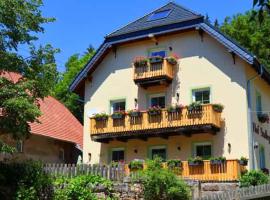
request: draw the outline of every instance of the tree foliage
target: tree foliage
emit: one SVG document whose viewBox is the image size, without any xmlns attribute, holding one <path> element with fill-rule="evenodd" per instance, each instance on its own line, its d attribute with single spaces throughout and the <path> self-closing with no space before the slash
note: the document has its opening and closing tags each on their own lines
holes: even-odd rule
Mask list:
<svg viewBox="0 0 270 200">
<path fill-rule="evenodd" d="M 256 6 L 260 9 L 256 10 L 253 10 L 252 13 L 252 20 L 254 17 L 258 17 L 259 22 L 261 23 L 263 22 L 265 18 L 265 14 L 270 14 L 270 0 L 253 0 L 253 7 L 257 7 Z"/>
<path fill-rule="evenodd" d="M 0 73 L 7 72 L 15 72 L 21 74 L 23 77 L 17 82 L 7 79 L 0 75 L 0 108 L 4 110 L 5 114 L 0 117 L 0 133 L 8 133 L 12 134 L 14 138 L 22 138 L 28 136 L 30 132 L 29 122 L 37 121 L 37 117 L 41 115 L 38 104 L 38 100 L 43 98 L 49 95 L 55 83 L 57 75 L 55 60 L 53 55 L 59 51 L 50 45 L 41 46 L 35 47 L 34 42 L 38 39 L 37 35 L 44 32 L 43 24 L 54 21 L 54 18 L 47 18 L 43 17 L 39 7 L 42 6 L 42 0 L 0 0 Z M 29 55 L 26 59 L 21 53 L 22 48 L 26 49 Z"/>
<path fill-rule="evenodd" d="M 89 46 L 83 56 L 78 55 L 80 54 L 75 54 L 71 56 L 68 60 L 65 65 L 65 69 L 66 68 L 64 73 L 60 75 L 60 79 L 58 83 L 56 85 L 53 92 L 53 95 L 59 100 L 76 116 L 78 120 L 82 122 L 83 118 L 83 104 L 79 98 L 78 94 L 72 93 L 69 89 L 69 87 L 72 82 L 76 76 L 94 54 L 94 48 L 91 46 Z"/>
<path fill-rule="evenodd" d="M 241 45 L 257 56 L 257 57 L 262 64 L 270 70 L 270 36 L 269 38 L 270 32 L 270 15 L 264 15 L 265 17 L 264 21 L 260 25 L 259 21 L 259 17 L 257 16 L 251 21 L 252 14 L 252 10 L 243 14 L 238 14 L 232 17 L 233 18 L 228 17 L 226 18 L 220 28 L 222 32 L 223 32 L 235 40 Z"/>
</svg>

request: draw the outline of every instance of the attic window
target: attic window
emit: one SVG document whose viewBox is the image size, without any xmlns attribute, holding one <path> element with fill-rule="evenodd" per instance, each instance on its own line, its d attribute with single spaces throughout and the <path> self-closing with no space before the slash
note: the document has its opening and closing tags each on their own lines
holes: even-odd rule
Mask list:
<svg viewBox="0 0 270 200">
<path fill-rule="evenodd" d="M 171 10 L 164 10 L 162 11 L 156 12 L 154 13 L 150 16 L 149 17 L 147 21 L 151 21 L 160 19 L 165 18 L 170 14 Z"/>
</svg>

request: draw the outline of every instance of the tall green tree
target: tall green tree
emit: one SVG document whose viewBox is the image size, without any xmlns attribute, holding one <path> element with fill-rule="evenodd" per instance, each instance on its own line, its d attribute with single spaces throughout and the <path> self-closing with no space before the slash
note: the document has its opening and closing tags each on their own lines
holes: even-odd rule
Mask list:
<svg viewBox="0 0 270 200">
<path fill-rule="evenodd" d="M 42 25 L 54 21 L 54 19 L 43 17 L 40 8 L 42 5 L 42 0 L 0 0 L 0 73 L 7 72 L 15 72 L 19 73 L 23 76 L 18 82 L 14 82 L 0 75 L 0 108 L 4 111 L 4 115 L 0 116 L 0 134 L 10 134 L 15 138 L 21 139 L 27 137 L 30 133 L 30 129 L 29 122 L 36 122 L 41 113 L 39 109 L 38 100 L 43 98 L 49 95 L 56 81 L 57 73 L 54 55 L 58 50 L 49 45 L 35 47 L 34 42 L 38 39 L 37 35 L 44 32 Z M 27 58 L 21 54 L 20 48 L 28 49 Z"/>
<path fill-rule="evenodd" d="M 259 20 L 260 20 L 258 16 L 255 17 L 254 20 L 250 20 L 252 14 L 252 10 L 243 14 L 237 14 L 231 18 L 227 17 L 224 22 L 220 28 L 222 32 L 223 32 L 231 37 L 244 47 L 246 48 L 255 55 L 256 55 L 260 62 L 266 67 L 270 70 L 270 36 L 269 38 L 270 32 L 270 15 L 264 14 L 264 20 L 260 25 Z"/>
<path fill-rule="evenodd" d="M 59 81 L 56 85 L 53 92 L 53 95 L 59 100 L 75 115 L 77 119 L 81 122 L 83 121 L 83 105 L 84 105 L 82 101 L 77 94 L 71 92 L 69 89 L 70 84 L 71 84 L 75 77 L 85 65 L 93 55 L 95 51 L 93 47 L 90 45 L 87 49 L 85 53 L 81 56 L 79 54 L 75 54 L 70 57 L 69 58 L 65 65 L 65 71 L 62 75 L 61 73 Z"/>
</svg>

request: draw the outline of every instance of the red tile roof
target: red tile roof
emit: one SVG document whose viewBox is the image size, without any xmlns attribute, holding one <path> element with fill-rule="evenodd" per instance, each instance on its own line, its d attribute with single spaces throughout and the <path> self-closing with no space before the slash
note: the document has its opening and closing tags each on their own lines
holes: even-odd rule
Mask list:
<svg viewBox="0 0 270 200">
<path fill-rule="evenodd" d="M 50 96 L 43 99 L 45 100 L 39 102 L 42 115 L 38 119 L 41 123 L 30 123 L 32 133 L 49 137 L 61 140 L 66 141 L 72 142 L 78 144 L 82 149 L 83 141 L 83 127 L 81 124 L 65 106 L 53 97 Z"/>
<path fill-rule="evenodd" d="M 82 149 L 83 145 L 83 127 L 81 124 L 65 106 L 53 97 L 49 96 L 39 101 L 40 107 L 42 114 L 38 119 L 41 123 L 31 123 L 30 125 L 32 134 L 40 135 L 56 139 L 70 142 L 78 144 Z M 16 82 L 21 78 L 21 75 L 11 72 L 1 72 L 0 76 L 5 77 Z"/>
</svg>

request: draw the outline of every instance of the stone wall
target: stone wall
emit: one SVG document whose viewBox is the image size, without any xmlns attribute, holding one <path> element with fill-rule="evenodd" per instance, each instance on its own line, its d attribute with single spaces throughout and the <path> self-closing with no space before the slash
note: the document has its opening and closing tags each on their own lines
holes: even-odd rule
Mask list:
<svg viewBox="0 0 270 200">
<path fill-rule="evenodd" d="M 199 199 L 206 196 L 210 194 L 219 194 L 225 191 L 227 191 L 236 190 L 239 186 L 239 184 L 235 182 L 228 182 L 224 183 L 218 182 L 211 182 L 204 183 L 199 181 L 189 180 L 185 180 L 190 187 L 191 187 L 192 193 L 192 199 Z M 122 200 L 143 200 L 143 189 L 141 184 L 137 183 L 132 183 L 129 181 L 124 181 L 124 183 L 115 183 L 113 189 L 113 195 L 119 199 Z M 106 193 L 104 188 L 96 188 L 95 192 L 100 199 L 105 198 L 109 196 Z"/>
</svg>

